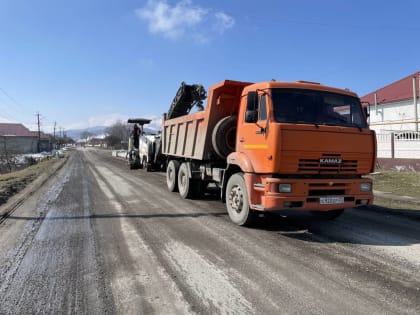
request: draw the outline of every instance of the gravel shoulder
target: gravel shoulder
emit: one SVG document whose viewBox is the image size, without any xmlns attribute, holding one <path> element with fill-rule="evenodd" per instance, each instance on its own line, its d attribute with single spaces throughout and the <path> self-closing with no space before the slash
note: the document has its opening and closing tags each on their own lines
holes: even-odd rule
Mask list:
<svg viewBox="0 0 420 315">
<path fill-rule="evenodd" d="M 0 174 L 0 206 L 8 202 L 9 199 L 23 191 L 29 186 L 35 186 L 32 184 L 41 184 L 49 177 L 65 164 L 68 158 L 68 152 L 64 158 L 56 158 L 44 159 L 36 164 L 15 172 L 3 174 Z M 30 187 L 35 189 L 37 187 Z"/>
</svg>

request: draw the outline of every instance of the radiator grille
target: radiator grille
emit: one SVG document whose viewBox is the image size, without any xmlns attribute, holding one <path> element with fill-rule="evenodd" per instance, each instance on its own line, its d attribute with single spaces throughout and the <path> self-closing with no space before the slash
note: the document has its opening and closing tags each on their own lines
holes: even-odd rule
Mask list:
<svg viewBox="0 0 420 315">
<path fill-rule="evenodd" d="M 357 172 L 358 162 L 357 160 L 342 160 L 341 163 L 334 164 L 334 163 L 329 164 L 321 163 L 319 159 L 299 159 L 298 170 L 300 172 L 305 172 L 328 173 L 338 173 L 336 174 L 345 173 L 352 173 Z"/>
</svg>

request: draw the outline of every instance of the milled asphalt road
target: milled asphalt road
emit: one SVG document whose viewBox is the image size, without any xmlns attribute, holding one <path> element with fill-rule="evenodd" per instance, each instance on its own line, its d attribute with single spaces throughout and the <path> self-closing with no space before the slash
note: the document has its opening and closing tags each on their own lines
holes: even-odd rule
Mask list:
<svg viewBox="0 0 420 315">
<path fill-rule="evenodd" d="M 420 314 L 420 215 L 415 211 L 390 211 L 376 207 L 369 209 L 349 209 L 336 221 L 327 221 L 304 214 L 287 217 L 274 216 L 262 217 L 254 228 L 239 227 L 230 222 L 223 204 L 209 194 L 205 200 L 182 200 L 178 194 L 167 192 L 164 173 L 147 173 L 142 170 L 129 171 L 125 162 L 111 157 L 109 152 L 91 149 L 83 149 L 73 152 L 67 164 L 36 193 L 29 197 L 0 227 L 0 314 L 64 313 L 69 314 L 271 314 L 295 313 L 304 314 Z"/>
</svg>

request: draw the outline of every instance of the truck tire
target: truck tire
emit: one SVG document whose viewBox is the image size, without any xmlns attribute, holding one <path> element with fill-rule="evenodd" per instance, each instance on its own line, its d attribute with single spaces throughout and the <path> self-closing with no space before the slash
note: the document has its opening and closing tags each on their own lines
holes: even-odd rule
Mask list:
<svg viewBox="0 0 420 315">
<path fill-rule="evenodd" d="M 145 169 L 146 171 L 147 167 L 147 160 L 145 156 L 144 156 L 141 162 L 142 168 L 143 169 Z"/>
<path fill-rule="evenodd" d="M 215 152 L 220 158 L 225 159 L 229 154 L 235 150 L 236 138 L 237 120 L 237 116 L 227 116 L 219 121 L 215 126 L 212 133 L 212 145 Z"/>
<path fill-rule="evenodd" d="M 255 218 L 255 215 L 249 206 L 249 200 L 246 186 L 244 178 L 242 173 L 236 173 L 229 178 L 226 189 L 226 205 L 229 216 L 232 222 L 238 225 L 243 226 L 251 226 Z"/>
<path fill-rule="evenodd" d="M 142 168 L 148 172 L 151 172 L 153 170 L 152 163 L 147 162 L 147 160 L 146 156 L 144 156 L 142 162 Z"/>
<path fill-rule="evenodd" d="M 142 169 L 143 167 L 141 159 L 140 161 L 140 156 L 137 154 L 136 153 L 135 160 L 135 164 L 137 169 Z"/>
<path fill-rule="evenodd" d="M 130 170 L 135 169 L 141 168 L 141 163 L 139 163 L 139 160 L 137 155 L 135 154 L 130 154 L 129 161 L 128 159 L 129 168 Z"/>
<path fill-rule="evenodd" d="M 171 160 L 168 164 L 166 171 L 166 176 L 167 186 L 169 191 L 174 192 L 178 191 L 178 182 L 177 182 L 179 166 L 179 162 L 175 160 Z"/>
<path fill-rule="evenodd" d="M 192 184 L 193 180 L 189 177 L 188 167 L 186 163 L 182 163 L 179 169 L 178 174 L 178 187 L 179 193 L 183 199 L 190 198 L 192 198 L 194 194 L 193 187 L 197 185 Z"/>
<path fill-rule="evenodd" d="M 196 198 L 203 194 L 204 188 L 205 183 L 198 179 L 193 179 L 189 177 L 188 167 L 186 163 L 182 163 L 179 169 L 178 174 L 178 189 L 180 194 L 183 199 L 187 199 Z"/>
</svg>

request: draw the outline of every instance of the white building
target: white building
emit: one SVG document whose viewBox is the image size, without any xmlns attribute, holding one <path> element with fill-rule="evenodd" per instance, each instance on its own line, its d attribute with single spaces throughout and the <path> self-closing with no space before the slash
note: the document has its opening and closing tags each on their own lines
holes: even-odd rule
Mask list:
<svg viewBox="0 0 420 315">
<path fill-rule="evenodd" d="M 420 159 L 420 153 L 419 101 L 420 87 L 420 70 L 404 78 L 361 97 L 362 102 L 369 102 L 370 114 L 370 128 L 376 131 L 377 135 L 377 154 L 378 158 L 383 158 Z"/>
<path fill-rule="evenodd" d="M 370 127 L 379 133 L 384 133 L 392 131 L 397 132 L 404 131 L 419 132 L 419 99 L 420 77 L 420 71 L 404 78 L 361 97 L 362 102 L 368 102 L 370 105 Z"/>
</svg>

